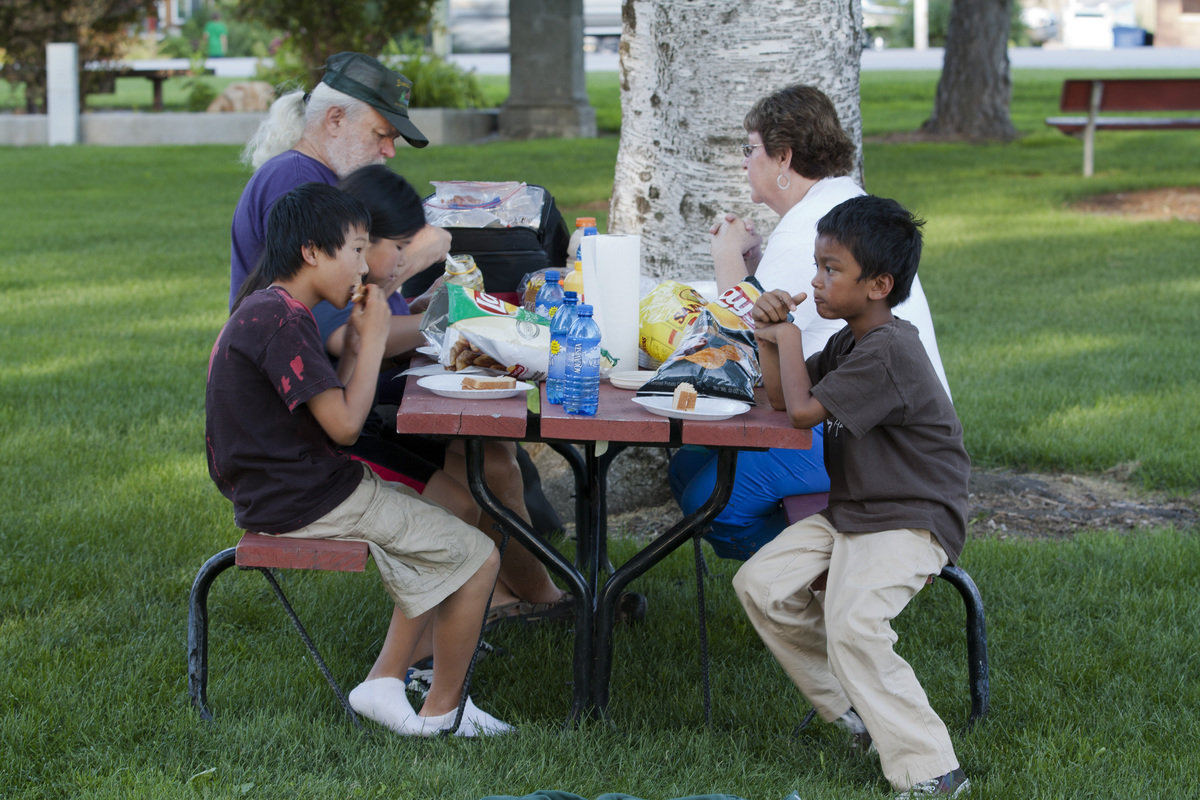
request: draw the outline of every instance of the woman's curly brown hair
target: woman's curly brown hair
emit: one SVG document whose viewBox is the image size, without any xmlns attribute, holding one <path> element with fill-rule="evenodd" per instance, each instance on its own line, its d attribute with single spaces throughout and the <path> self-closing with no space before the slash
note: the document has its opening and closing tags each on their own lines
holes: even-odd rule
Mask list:
<svg viewBox="0 0 1200 800">
<path fill-rule="evenodd" d="M 746 115 L 743 125 L 748 132 L 759 132 L 767 155 L 776 156 L 791 148 L 791 169 L 806 178 L 815 179 L 846 175 L 853 170 L 855 150 L 853 143 L 840 125 L 835 108 L 829 98 L 816 87 L 798 84 L 782 89 L 759 100 Z"/>
</svg>

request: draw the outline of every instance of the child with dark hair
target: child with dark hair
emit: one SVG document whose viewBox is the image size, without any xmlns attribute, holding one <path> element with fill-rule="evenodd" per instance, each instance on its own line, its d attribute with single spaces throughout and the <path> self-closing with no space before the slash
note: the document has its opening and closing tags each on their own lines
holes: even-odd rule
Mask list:
<svg viewBox="0 0 1200 800">
<path fill-rule="evenodd" d="M 404 252 L 427 225 L 421 198 L 408 181 L 385 165 L 370 165 L 354 171 L 337 184 L 344 191 L 364 204 L 370 213 L 369 242 L 364 255 L 367 265 L 366 282 L 377 286 L 391 310 L 384 359 L 404 358 L 425 339 L 419 330 L 421 315 L 412 313 L 398 290 L 416 268 L 403 266 Z M 439 504 L 499 542 L 501 537 L 490 517 L 483 513 L 470 494 L 463 441 L 397 433 L 395 421 L 404 383 L 398 369 L 382 374 L 374 408 L 350 452 L 399 476 L 426 499 Z M 545 566 L 517 541 L 508 541 L 488 616 L 489 623 L 519 617 L 526 620 L 568 618 L 573 609 L 573 597 L 554 584 Z M 485 477 L 490 488 L 510 510 L 530 521 L 514 443 L 491 440 L 485 443 Z M 351 307 L 340 309 L 325 301 L 312 310 L 328 353 L 337 360 L 343 354 L 351 330 Z M 423 649 L 417 658 L 428 655 Z"/>
<path fill-rule="evenodd" d="M 373 402 L 390 312 L 378 288 L 368 286 L 365 301 L 355 306 L 349 323 L 358 335 L 336 371 L 326 355 L 311 310 L 321 300 L 345 308 L 366 270 L 364 256 L 371 216 L 361 203 L 330 185 L 309 182 L 280 197 L 269 215 L 265 253 L 216 341 L 210 357 L 206 395 L 206 448 L 211 478 L 234 506 L 236 525 L 246 530 L 288 537 L 365 540 L 395 606 L 383 645 L 365 680 L 349 693 L 349 702 L 357 712 L 403 735 L 431 735 L 453 727 L 480 625 L 500 565 L 496 549 L 486 536 L 403 485 L 386 483 L 340 449 L 355 442 Z M 435 660 L 431 687 L 419 714 L 408 703 L 403 678 L 419 642 L 432 630 Z M 457 735 L 470 736 L 504 733 L 512 728 L 467 700 Z"/>
<path fill-rule="evenodd" d="M 837 205 L 818 222 L 815 250 L 817 270 L 811 284 L 818 314 L 848 323 L 820 351 L 804 361 L 801 331 L 786 318 L 806 296 L 777 290 L 763 294 L 753 308 L 764 383 L 772 407 L 786 410 L 794 426 L 808 428 L 823 422 L 825 457 L 831 483 L 828 509 L 786 528 L 745 563 L 733 579 L 735 589 L 756 631 L 823 720 L 839 723 L 853 734 L 852 745 L 877 748 L 885 776 L 902 797 L 958 796 L 970 790 L 945 726 L 934 711 L 912 669 L 892 648 L 896 637 L 889 623 L 930 579 L 959 557 L 964 543 L 969 459 L 963 447 L 961 425 L 913 325 L 891 312 L 909 293 L 921 255 L 920 222 L 894 200 L 862 195 Z"/>
</svg>

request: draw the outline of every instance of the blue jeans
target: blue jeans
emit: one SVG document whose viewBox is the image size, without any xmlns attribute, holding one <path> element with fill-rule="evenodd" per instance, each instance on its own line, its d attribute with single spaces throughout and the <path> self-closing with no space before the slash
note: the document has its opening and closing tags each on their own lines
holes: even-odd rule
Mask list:
<svg viewBox="0 0 1200 800">
<path fill-rule="evenodd" d="M 785 496 L 828 491 L 830 486 L 823 459 L 823 425 L 813 429 L 813 446 L 807 450 L 775 449 L 764 451 L 739 451 L 737 458 L 737 467 L 733 490 L 728 504 L 713 521 L 705 538 L 721 558 L 746 560 L 787 526 L 781 502 Z M 675 453 L 669 464 L 669 484 L 673 495 L 685 514 L 695 512 L 711 495 L 716 480 L 716 453 L 706 448 L 686 446 Z"/>
</svg>

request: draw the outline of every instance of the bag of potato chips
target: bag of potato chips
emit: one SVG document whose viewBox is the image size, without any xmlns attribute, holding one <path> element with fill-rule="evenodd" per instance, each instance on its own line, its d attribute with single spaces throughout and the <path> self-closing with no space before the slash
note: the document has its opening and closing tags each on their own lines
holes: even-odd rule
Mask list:
<svg viewBox="0 0 1200 800">
<path fill-rule="evenodd" d="M 547 372 L 550 335 L 547 320 L 489 294 L 451 284 L 446 286 L 445 327 L 439 347 L 439 362 L 448 369 L 456 371 L 471 366 L 498 371 L 522 380 L 542 380 Z"/>
<path fill-rule="evenodd" d="M 699 395 L 730 398 L 755 404 L 754 388 L 762 377 L 751 331 L 730 329 L 719 323 L 714 312 L 708 308 L 702 308 L 688 329 L 680 336 L 678 347 L 658 368 L 655 375 L 639 389 L 639 394 L 672 393 L 677 385 L 684 382 L 691 383 Z"/>
<path fill-rule="evenodd" d="M 641 300 L 639 310 L 639 347 L 655 364 L 659 364 L 671 356 L 681 346 L 682 338 L 691 328 L 703 310 L 709 310 L 715 324 L 729 331 L 753 331 L 751 314 L 755 301 L 764 291 L 756 279 L 751 276 L 720 295 L 716 301 L 709 302 L 692 287 L 677 281 L 663 281 Z"/>
</svg>

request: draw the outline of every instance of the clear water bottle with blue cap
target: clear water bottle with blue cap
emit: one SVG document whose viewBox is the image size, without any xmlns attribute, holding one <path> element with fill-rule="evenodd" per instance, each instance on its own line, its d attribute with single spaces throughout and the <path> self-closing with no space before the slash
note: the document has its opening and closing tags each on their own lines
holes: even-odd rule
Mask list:
<svg viewBox="0 0 1200 800">
<path fill-rule="evenodd" d="M 569 414 L 593 416 L 597 413 L 599 392 L 599 377 L 601 353 L 601 332 L 593 317 L 593 307 L 587 304 L 579 304 L 576 309 L 576 319 L 572 322 L 567 338 L 568 361 L 564 381 L 563 409 Z"/>
<path fill-rule="evenodd" d="M 546 270 L 544 283 L 536 296 L 534 312 L 552 321 L 563 301 L 564 291 L 560 281 L 560 272 L 555 269 Z"/>
<path fill-rule="evenodd" d="M 548 402 L 559 405 L 563 403 L 563 387 L 566 368 L 568 362 L 567 343 L 567 336 L 576 315 L 577 294 L 572 291 L 565 291 L 563 304 L 551 322 L 550 331 L 551 336 L 549 361 L 546 385 L 546 394 Z"/>
</svg>

